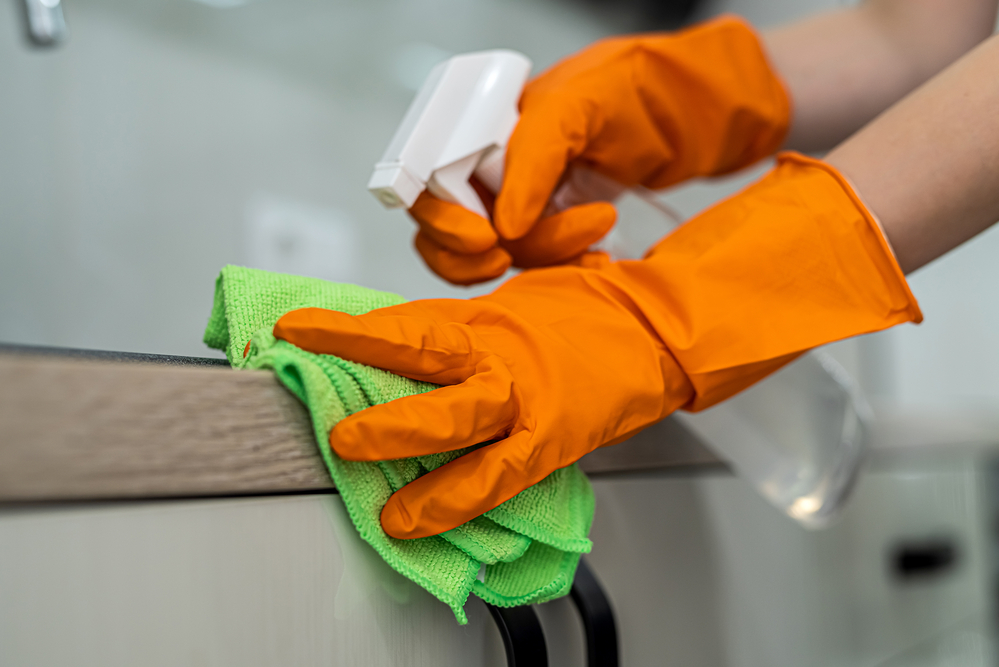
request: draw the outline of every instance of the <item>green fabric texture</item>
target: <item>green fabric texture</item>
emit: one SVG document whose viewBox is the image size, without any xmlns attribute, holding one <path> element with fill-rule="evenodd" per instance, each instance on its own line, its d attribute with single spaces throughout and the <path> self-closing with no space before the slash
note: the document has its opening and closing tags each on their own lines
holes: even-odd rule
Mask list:
<svg viewBox="0 0 999 667">
<path fill-rule="evenodd" d="M 362 287 L 227 265 L 217 278 L 213 308 L 203 341 L 209 346 L 223 351 L 235 368 L 272 369 L 280 381 L 308 407 L 321 453 L 357 531 L 392 568 L 420 585 L 451 608 L 460 624 L 468 623 L 463 607 L 470 592 L 494 605 L 507 607 L 547 601 L 568 594 L 581 553 L 588 553 L 593 545 L 587 537 L 593 520 L 594 498 L 588 479 L 576 466 L 565 467 L 484 515 L 439 536 L 410 540 L 397 540 L 384 533 L 379 522 L 380 511 L 391 494 L 417 477 L 460 456 L 465 450 L 429 456 L 372 463 L 343 461 L 328 446 L 328 433 L 340 419 L 372 405 L 431 390 L 437 387 L 336 357 L 306 352 L 272 336 L 273 325 L 285 312 L 304 307 L 322 307 L 356 315 L 405 301 L 399 296 Z M 242 357 L 247 341 L 253 341 L 247 358 Z M 484 577 L 477 576 L 484 565 Z"/>
</svg>

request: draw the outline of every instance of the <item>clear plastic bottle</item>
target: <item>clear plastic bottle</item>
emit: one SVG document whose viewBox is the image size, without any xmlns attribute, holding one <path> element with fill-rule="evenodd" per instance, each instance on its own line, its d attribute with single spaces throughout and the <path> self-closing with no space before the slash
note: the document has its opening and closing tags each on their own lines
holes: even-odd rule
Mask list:
<svg viewBox="0 0 999 667">
<path fill-rule="evenodd" d="M 752 483 L 769 502 L 807 527 L 818 528 L 827 524 L 842 508 L 857 477 L 865 453 L 865 438 L 871 412 L 851 377 L 831 356 L 821 351 L 812 351 L 749 389 L 718 405 L 699 413 L 678 413 L 677 418 L 729 462 L 738 474 Z"/>
<path fill-rule="evenodd" d="M 699 413 L 678 412 L 676 417 L 733 467 L 736 473 L 753 484 L 763 497 L 780 510 L 807 527 L 820 528 L 834 518 L 850 494 L 864 457 L 866 433 L 872 412 L 853 379 L 828 353 L 813 350 L 768 378 L 719 405 Z M 571 170 L 549 204 L 556 210 L 595 200 L 614 201 L 620 214 L 615 228 L 597 247 L 608 252 L 614 259 L 638 259 L 658 239 L 683 222 L 679 215 L 644 188 L 627 189 L 597 172 L 578 167 Z"/>
</svg>

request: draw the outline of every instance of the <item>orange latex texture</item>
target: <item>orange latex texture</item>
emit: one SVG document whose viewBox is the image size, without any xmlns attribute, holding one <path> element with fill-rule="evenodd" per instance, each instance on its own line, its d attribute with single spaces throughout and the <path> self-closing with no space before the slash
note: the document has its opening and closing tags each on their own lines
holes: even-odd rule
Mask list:
<svg viewBox="0 0 999 667">
<path fill-rule="evenodd" d="M 420 227 L 417 248 L 434 271 L 451 282 L 468 284 L 498 277 L 504 264 L 527 268 L 560 263 L 583 252 L 606 233 L 616 221 L 612 205 L 605 203 L 574 206 L 552 217 L 544 211 L 569 166 L 580 165 L 610 177 L 622 185 L 663 188 L 692 177 L 721 174 L 742 168 L 777 150 L 789 126 L 790 104 L 783 85 L 771 68 L 754 31 L 739 18 L 723 17 L 678 33 L 629 36 L 603 40 L 557 64 L 527 84 L 519 104 L 521 118 L 508 144 L 503 186 L 494 206 L 495 232 L 488 221 L 460 207 L 440 202 L 427 194 L 409 211 Z M 482 193 L 487 207 L 492 207 L 491 196 Z"/>
<path fill-rule="evenodd" d="M 275 335 L 308 350 L 340 356 L 445 387 L 368 408 L 341 421 L 330 433 L 330 445 L 343 459 L 370 461 L 422 455 L 494 441 L 418 479 L 395 493 L 382 510 L 382 525 L 390 536 L 409 539 L 441 533 L 479 515 L 596 448 L 619 442 L 681 407 L 695 410 L 710 406 L 752 384 L 812 347 L 921 318 L 918 307 L 877 225 L 840 175 L 820 161 L 789 154 L 760 182 L 698 216 L 661 241 L 644 260 L 548 268 L 522 273 L 487 296 L 466 300 L 422 300 L 382 309 L 357 317 L 318 308 L 289 312 L 274 326 Z"/>
</svg>

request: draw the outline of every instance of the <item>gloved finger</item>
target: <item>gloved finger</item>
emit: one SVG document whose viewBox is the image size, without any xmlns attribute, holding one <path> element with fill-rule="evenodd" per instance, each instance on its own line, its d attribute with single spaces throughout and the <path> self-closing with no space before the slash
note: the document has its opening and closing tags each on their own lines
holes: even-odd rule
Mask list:
<svg viewBox="0 0 999 667">
<path fill-rule="evenodd" d="M 498 235 L 489 221 L 459 205 L 444 201 L 433 196 L 428 191 L 424 191 L 408 211 L 418 224 L 422 233 L 447 250 L 462 254 L 481 254 L 495 246 L 498 240 Z"/>
<path fill-rule="evenodd" d="M 416 302 L 380 309 L 358 316 L 320 308 L 303 308 L 289 312 L 280 318 L 273 328 L 275 337 L 289 342 L 305 350 L 322 354 L 330 354 L 371 366 L 384 369 L 417 380 L 446 385 L 459 384 L 475 374 L 476 366 L 487 354 L 477 349 L 473 334 L 467 325 L 449 322 L 441 324 L 420 311 L 430 302 Z M 475 307 L 473 302 L 454 300 L 455 315 L 460 318 L 462 308 Z"/>
<path fill-rule="evenodd" d="M 513 261 L 508 252 L 498 246 L 494 246 L 479 254 L 463 254 L 447 249 L 431 238 L 421 228 L 414 240 L 414 246 L 432 271 L 449 282 L 459 285 L 471 285 L 501 277 L 510 267 Z"/>
<path fill-rule="evenodd" d="M 522 115 L 508 142 L 504 170 L 503 184 L 496 200 L 494 212 L 494 224 L 501 237 L 508 239 L 516 239 L 526 234 L 537 221 L 559 183 L 567 164 L 584 150 L 586 143 L 586 117 L 580 110 L 551 96 L 532 100 L 525 95 L 522 101 Z"/>
<path fill-rule="evenodd" d="M 506 436 L 516 416 L 517 407 L 512 394 L 513 383 L 508 370 L 498 359 L 492 358 L 477 365 L 474 374 L 462 383 L 439 388 L 426 393 L 405 397 L 364 409 L 340 421 L 330 432 L 329 444 L 342 459 L 356 461 L 375 461 L 427 455 L 459 449 Z"/>
<path fill-rule="evenodd" d="M 616 221 L 617 214 L 614 205 L 604 202 L 596 202 L 573 207 L 542 219 L 525 235 L 515 240 L 503 240 L 500 245 L 512 256 L 514 266 L 521 268 L 532 268 L 563 263 L 582 253 L 608 233 Z"/>
<path fill-rule="evenodd" d="M 382 528 L 391 536 L 402 540 L 436 535 L 456 527 L 494 508 L 550 474 L 551 470 L 533 469 L 529 463 L 532 433 L 523 429 L 502 441 L 482 447 L 430 472 L 408 484 L 391 496 L 381 512 Z"/>
<path fill-rule="evenodd" d="M 587 251 L 567 261 L 566 264 L 589 269 L 603 269 L 609 266 L 613 262 L 607 252 L 599 251 Z"/>
</svg>

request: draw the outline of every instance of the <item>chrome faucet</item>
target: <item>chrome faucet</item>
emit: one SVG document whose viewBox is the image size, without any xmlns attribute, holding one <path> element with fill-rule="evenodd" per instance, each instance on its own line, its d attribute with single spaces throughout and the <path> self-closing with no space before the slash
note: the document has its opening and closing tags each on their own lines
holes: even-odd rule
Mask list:
<svg viewBox="0 0 999 667">
<path fill-rule="evenodd" d="M 27 35 L 31 43 L 40 47 L 50 47 L 58 45 L 65 39 L 67 31 L 61 0 L 23 0 Z"/>
</svg>

